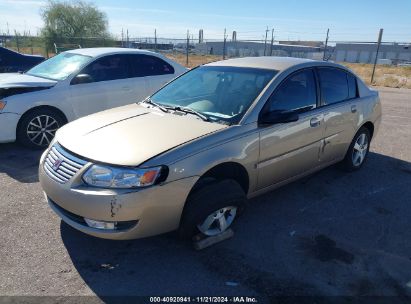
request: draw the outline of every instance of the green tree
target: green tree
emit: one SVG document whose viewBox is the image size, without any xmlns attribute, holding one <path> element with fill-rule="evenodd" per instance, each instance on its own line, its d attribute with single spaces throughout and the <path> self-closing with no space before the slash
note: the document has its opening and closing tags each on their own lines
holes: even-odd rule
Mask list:
<svg viewBox="0 0 411 304">
<path fill-rule="evenodd" d="M 42 33 L 48 47 L 53 47 L 53 43 L 64 44 L 62 43 L 90 44 L 91 38 L 109 39 L 108 26 L 108 22 L 106 14 L 102 12 L 92 3 L 81 1 L 62 1 L 50 0 L 47 4 L 40 12 L 44 22 L 44 27 Z"/>
</svg>

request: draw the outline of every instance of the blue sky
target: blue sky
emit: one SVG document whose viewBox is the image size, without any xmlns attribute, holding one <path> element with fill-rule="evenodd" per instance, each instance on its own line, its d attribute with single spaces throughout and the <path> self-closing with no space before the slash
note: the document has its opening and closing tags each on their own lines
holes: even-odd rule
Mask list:
<svg viewBox="0 0 411 304">
<path fill-rule="evenodd" d="M 330 40 L 373 41 L 377 38 L 379 28 L 384 28 L 384 41 L 392 41 L 411 42 L 411 0 L 346 0 L 342 1 L 328 0 L 311 0 L 307 1 L 297 0 L 261 0 L 257 1 L 249 0 L 204 0 L 200 1 L 160 0 L 143 1 L 121 0 L 102 0 L 93 2 L 108 15 L 110 31 L 119 37 L 122 28 L 128 29 L 130 37 L 141 37 L 152 36 L 156 28 L 159 37 L 176 38 L 185 37 L 187 29 L 197 37 L 199 28 L 204 29 L 204 37 L 210 39 L 223 38 L 224 27 L 231 36 L 231 31 L 236 30 L 238 39 L 263 39 L 266 27 L 275 28 L 276 39 L 283 40 L 324 40 L 326 29 L 330 28 Z M 39 13 L 46 1 L 41 0 L 0 0 L 0 32 L 6 31 L 7 23 L 10 30 L 16 29 L 20 31 L 27 30 L 35 34 L 42 25 Z"/>
</svg>

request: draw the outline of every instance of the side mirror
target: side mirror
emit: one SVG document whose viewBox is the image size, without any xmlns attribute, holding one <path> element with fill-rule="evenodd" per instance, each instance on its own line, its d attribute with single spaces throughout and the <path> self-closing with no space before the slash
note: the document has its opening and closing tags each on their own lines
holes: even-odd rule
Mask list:
<svg viewBox="0 0 411 304">
<path fill-rule="evenodd" d="M 278 123 L 285 123 L 298 121 L 299 117 L 299 113 L 292 111 L 270 111 L 272 112 L 267 112 L 262 115 L 259 120 L 259 124 L 262 125 L 270 125 Z"/>
<path fill-rule="evenodd" d="M 79 74 L 71 80 L 71 85 L 82 84 L 89 83 L 93 82 L 93 81 L 92 77 L 88 74 Z"/>
</svg>

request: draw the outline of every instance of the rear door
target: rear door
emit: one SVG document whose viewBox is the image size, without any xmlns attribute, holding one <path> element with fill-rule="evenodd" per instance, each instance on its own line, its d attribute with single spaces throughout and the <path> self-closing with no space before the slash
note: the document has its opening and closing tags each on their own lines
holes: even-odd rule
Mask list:
<svg viewBox="0 0 411 304">
<path fill-rule="evenodd" d="M 270 98 L 263 111 L 278 111 L 295 112 L 299 113 L 299 117 L 298 121 L 286 123 L 282 123 L 260 127 L 260 157 L 258 165 L 258 188 L 261 189 L 271 185 L 288 179 L 303 173 L 319 165 L 319 153 L 321 146 L 324 132 L 323 121 L 321 110 L 316 107 L 319 100 L 317 92 L 317 86 L 314 70 L 310 68 L 295 72 L 279 85 Z"/>
<path fill-rule="evenodd" d="M 141 54 L 140 57 L 139 65 L 138 69 L 140 74 L 145 76 L 147 81 L 147 85 L 148 95 L 152 94 L 162 87 L 165 84 L 171 80 L 175 77 L 175 72 L 174 67 L 162 59 L 158 57 L 149 55 Z"/>
<path fill-rule="evenodd" d="M 318 67 L 317 71 L 320 84 L 321 96 L 321 107 L 324 118 L 325 127 L 324 134 L 324 145 L 322 149 L 320 157 L 323 162 L 331 162 L 343 158 L 348 147 L 354 136 L 356 122 L 358 121 L 357 100 L 358 93 L 356 79 L 351 73 L 341 69 L 330 67 Z"/>
</svg>

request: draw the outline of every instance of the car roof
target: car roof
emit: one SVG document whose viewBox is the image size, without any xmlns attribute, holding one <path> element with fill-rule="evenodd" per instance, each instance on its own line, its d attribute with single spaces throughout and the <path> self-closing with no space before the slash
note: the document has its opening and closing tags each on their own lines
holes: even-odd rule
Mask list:
<svg viewBox="0 0 411 304">
<path fill-rule="evenodd" d="M 72 53 L 89 56 L 94 57 L 98 57 L 102 55 L 118 54 L 122 53 L 135 54 L 133 53 L 142 54 L 148 54 L 152 55 L 156 53 L 153 52 L 144 50 L 128 48 L 105 47 L 99 47 L 101 48 L 82 48 L 65 51 L 68 53 Z"/>
<path fill-rule="evenodd" d="M 220 61 L 210 63 L 203 66 L 223 66 L 240 67 L 257 68 L 274 70 L 278 71 L 282 71 L 287 69 L 293 66 L 299 65 L 305 63 L 314 63 L 317 61 L 313 60 L 300 58 L 286 57 L 265 56 L 261 57 L 249 57 L 237 58 Z"/>
</svg>

